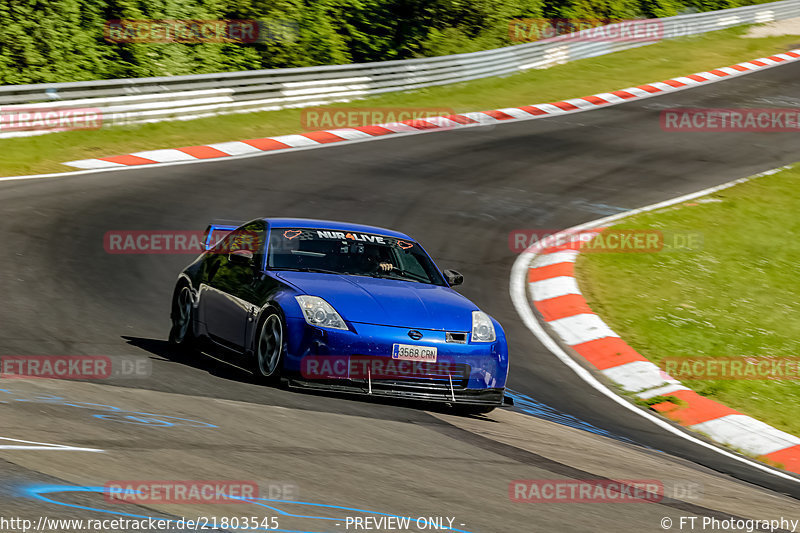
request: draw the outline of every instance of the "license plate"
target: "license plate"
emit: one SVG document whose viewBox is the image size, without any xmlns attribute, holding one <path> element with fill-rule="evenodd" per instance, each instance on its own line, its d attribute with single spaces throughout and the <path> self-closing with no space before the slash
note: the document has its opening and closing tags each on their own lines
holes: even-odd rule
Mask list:
<svg viewBox="0 0 800 533">
<path fill-rule="evenodd" d="M 437 348 L 433 347 L 401 344 L 393 344 L 392 358 L 400 360 L 416 361 L 437 362 Z"/>
</svg>

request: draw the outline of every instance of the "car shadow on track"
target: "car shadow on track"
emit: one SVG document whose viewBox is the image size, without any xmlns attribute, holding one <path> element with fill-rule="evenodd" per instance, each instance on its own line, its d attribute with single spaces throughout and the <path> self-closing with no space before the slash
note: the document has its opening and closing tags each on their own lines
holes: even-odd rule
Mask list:
<svg viewBox="0 0 800 533">
<path fill-rule="evenodd" d="M 279 389 L 288 394 L 297 394 L 303 396 L 312 396 L 348 400 L 365 404 L 376 404 L 411 409 L 419 412 L 428 411 L 446 414 L 465 416 L 484 420 L 488 422 L 496 422 L 483 415 L 468 415 L 454 411 L 452 407 L 444 403 L 407 400 L 397 398 L 315 390 L 291 388 L 282 383 L 273 385 L 265 384 L 249 370 L 198 351 L 196 356 L 187 356 L 176 351 L 166 340 L 128 336 L 121 336 L 125 341 L 132 346 L 143 350 L 166 361 L 187 366 L 204 371 L 217 378 L 248 384 L 252 384 Z"/>
<path fill-rule="evenodd" d="M 127 336 L 121 337 L 129 344 L 159 357 L 163 360 L 184 365 L 205 371 L 214 376 L 244 383 L 257 383 L 253 374 L 245 369 L 230 365 L 198 351 L 196 356 L 188 356 L 177 351 L 165 340 Z"/>
</svg>

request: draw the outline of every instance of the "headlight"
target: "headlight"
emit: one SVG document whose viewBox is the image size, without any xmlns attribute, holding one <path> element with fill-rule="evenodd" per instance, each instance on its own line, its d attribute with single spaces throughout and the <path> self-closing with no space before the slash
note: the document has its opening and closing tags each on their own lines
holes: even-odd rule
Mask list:
<svg viewBox="0 0 800 533">
<path fill-rule="evenodd" d="M 492 342 L 496 340 L 495 330 L 492 322 L 488 315 L 481 311 L 472 311 L 472 325 L 471 342 Z"/>
<path fill-rule="evenodd" d="M 303 295 L 304 296 L 297 296 L 296 299 L 303 313 L 305 319 L 308 324 L 313 326 L 344 330 L 348 329 L 344 321 L 334 308 L 323 299 L 319 297 Z"/>
</svg>

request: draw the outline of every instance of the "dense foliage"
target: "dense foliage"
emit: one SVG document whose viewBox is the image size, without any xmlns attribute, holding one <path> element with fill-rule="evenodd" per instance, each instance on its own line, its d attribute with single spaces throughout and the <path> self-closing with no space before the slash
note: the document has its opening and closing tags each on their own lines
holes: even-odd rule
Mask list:
<svg viewBox="0 0 800 533">
<path fill-rule="evenodd" d="M 254 69 L 387 60 L 473 51 L 512 44 L 509 35 L 509 19 L 538 17 L 623 18 L 668 16 L 689 10 L 712 10 L 753 2 L 746 0 L 0 0 L 0 85 L 202 73 Z M 262 21 L 263 43 L 164 43 L 108 42 L 105 22 L 120 19 L 136 20 L 149 19 L 241 19 Z"/>
</svg>

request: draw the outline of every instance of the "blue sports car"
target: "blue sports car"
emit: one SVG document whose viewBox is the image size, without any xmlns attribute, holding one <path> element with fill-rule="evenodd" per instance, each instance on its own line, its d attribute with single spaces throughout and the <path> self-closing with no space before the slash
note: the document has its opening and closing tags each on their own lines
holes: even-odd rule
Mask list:
<svg viewBox="0 0 800 533">
<path fill-rule="evenodd" d="M 452 270 L 440 271 L 421 245 L 406 234 L 375 227 L 319 220 L 263 218 L 238 227 L 212 224 L 207 230 L 204 243 L 206 250 L 180 274 L 172 297 L 170 343 L 185 354 L 199 350 L 245 361 L 256 375 L 269 380 L 283 379 L 289 386 L 446 402 L 469 414 L 487 412 L 503 403 L 508 367 L 507 342 L 500 324 L 451 287 L 462 283 L 464 277 Z"/>
</svg>

